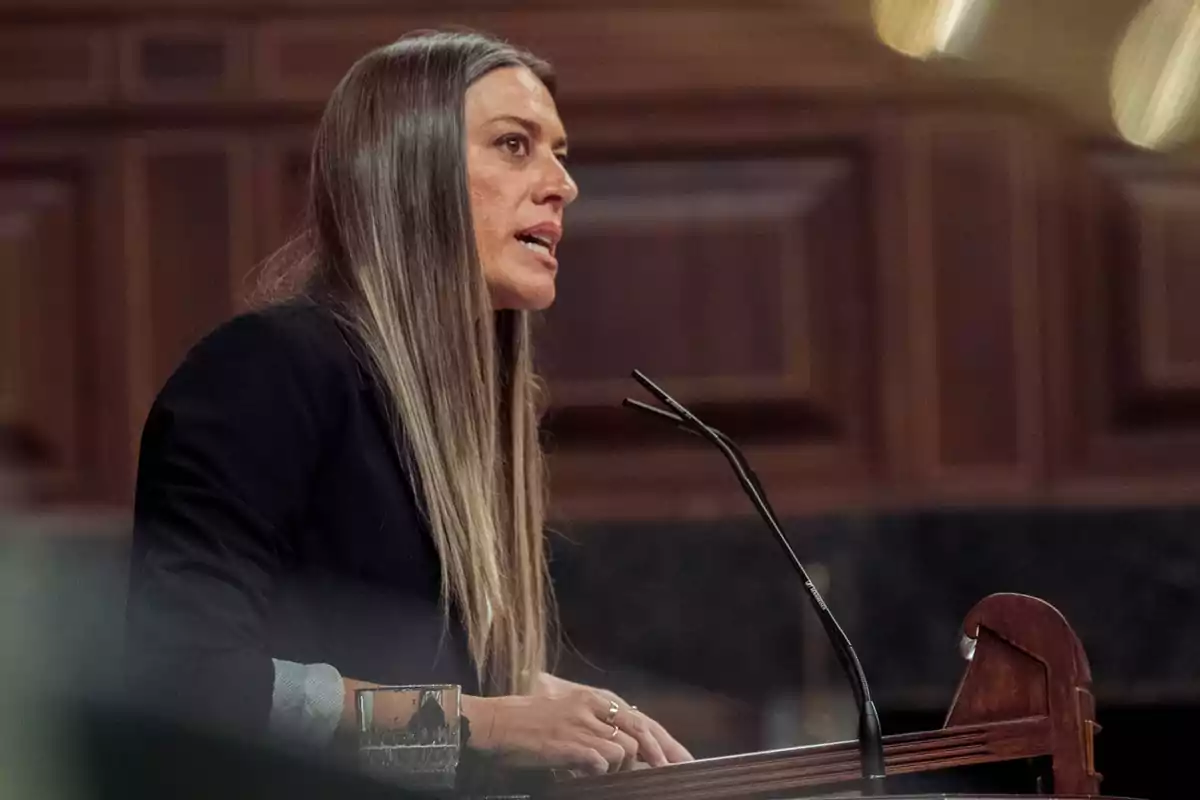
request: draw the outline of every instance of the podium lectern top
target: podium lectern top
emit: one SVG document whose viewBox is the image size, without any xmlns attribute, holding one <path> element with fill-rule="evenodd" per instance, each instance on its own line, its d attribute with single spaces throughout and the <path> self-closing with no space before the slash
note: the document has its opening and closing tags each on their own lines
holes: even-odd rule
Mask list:
<svg viewBox="0 0 1200 800">
<path fill-rule="evenodd" d="M 1095 708 L 1088 662 L 1080 641 L 1060 612 L 1040 599 L 1018 594 L 996 594 L 983 599 L 967 615 L 961 632 L 971 644 L 966 653 L 968 663 L 942 729 L 883 737 L 886 776 L 899 778 L 993 765 L 1036 763 L 1039 770 L 1028 791 L 1041 792 L 1053 788 L 1059 798 L 1098 797 L 1101 778 L 1094 765 Z M 862 797 L 859 743 L 848 741 L 703 760 L 647 770 L 564 780 L 551 787 L 540 800 L 734 800 L 787 797 Z M 911 793 L 890 795 L 891 800 L 902 798 L 1013 798 L 1021 794 L 960 794 L 964 788 L 1009 788 L 1009 783 L 954 783 L 956 793 L 911 794 L 917 786 L 894 781 L 892 788 Z"/>
</svg>

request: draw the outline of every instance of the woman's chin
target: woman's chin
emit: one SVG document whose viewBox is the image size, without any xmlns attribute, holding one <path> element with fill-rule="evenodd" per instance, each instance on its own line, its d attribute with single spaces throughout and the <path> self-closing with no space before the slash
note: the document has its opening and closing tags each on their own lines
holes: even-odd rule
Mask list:
<svg viewBox="0 0 1200 800">
<path fill-rule="evenodd" d="M 553 278 L 524 284 L 519 286 L 511 285 L 500 287 L 493 286 L 491 291 L 493 306 L 496 310 L 540 311 L 547 309 L 552 305 L 555 299 L 556 291 Z"/>
</svg>

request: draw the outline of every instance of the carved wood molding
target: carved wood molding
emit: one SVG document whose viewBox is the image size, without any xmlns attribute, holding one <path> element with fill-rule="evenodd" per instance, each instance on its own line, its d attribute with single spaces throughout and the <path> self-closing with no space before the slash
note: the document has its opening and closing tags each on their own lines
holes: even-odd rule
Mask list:
<svg viewBox="0 0 1200 800">
<path fill-rule="evenodd" d="M 1042 474 L 1042 408 L 1041 275 L 1059 267 L 1040 250 L 1038 237 L 1046 193 L 1035 177 L 1046 142 L 1044 134 L 1023 117 L 998 113 L 972 114 L 916 113 L 905 122 L 902 188 L 890 192 L 904 205 L 901 232 L 905 247 L 896 292 L 888 294 L 900 319 L 907 350 L 895 356 L 906 369 L 900 403 L 909 410 L 912 437 L 907 444 L 909 480 L 942 496 L 1000 495 L 1025 493 Z"/>
<path fill-rule="evenodd" d="M 0 14 L 27 18 L 31 16 L 51 20 L 67 16 L 101 16 L 202 14 L 244 16 L 249 13 L 275 15 L 331 14 L 330 0 L 165 0 L 2 0 Z M 339 0 L 335 9 L 341 13 L 388 12 L 401 11 L 405 13 L 439 12 L 502 11 L 512 8 L 512 0 Z M 780 8 L 779 0 L 646 0 L 646 2 L 616 2 L 607 4 L 614 7 L 664 9 Z M 869 18 L 867 4 L 853 0 L 806 0 L 799 9 L 810 19 L 828 21 L 862 21 Z M 576 10 L 593 8 L 596 4 L 590 0 L 524 0 L 522 7 L 537 11 L 559 9 Z"/>
<path fill-rule="evenodd" d="M 147 109 L 182 106 L 228 110 L 242 107 L 319 108 L 345 70 L 364 52 L 414 29 L 452 25 L 486 30 L 528 47 L 554 62 L 562 77 L 564 102 L 771 90 L 825 95 L 964 96 L 967 87 L 946 81 L 923 64 L 903 58 L 861 32 L 840 24 L 826 4 L 785 6 L 758 4 L 607 6 L 572 4 L 512 9 L 484 2 L 456 9 L 348 7 L 314 13 L 255 5 L 252 17 L 245 10 L 204 12 L 204 6 L 178 6 L 185 14 L 148 13 L 136 7 L 119 16 L 15 17 L 0 34 L 7 69 L 0 81 L 0 113 L 27 114 L 42 108 Z"/>
<path fill-rule="evenodd" d="M 1106 149 L 1081 152 L 1067 176 L 1078 203 L 1069 212 L 1068 260 L 1061 274 L 1052 275 L 1053 303 L 1065 313 L 1051 328 L 1057 470 L 1062 474 L 1065 493 L 1083 498 L 1108 495 L 1113 499 L 1149 496 L 1151 501 L 1194 500 L 1194 481 L 1200 473 L 1200 326 L 1191 301 L 1200 288 L 1195 267 L 1200 261 L 1200 238 L 1195 221 L 1200 202 L 1200 168 L 1161 157 Z"/>
</svg>

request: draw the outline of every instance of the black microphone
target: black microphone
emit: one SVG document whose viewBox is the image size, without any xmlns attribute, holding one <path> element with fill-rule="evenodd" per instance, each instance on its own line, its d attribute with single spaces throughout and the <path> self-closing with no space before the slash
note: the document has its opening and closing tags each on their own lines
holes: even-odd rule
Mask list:
<svg viewBox="0 0 1200 800">
<path fill-rule="evenodd" d="M 662 409 L 628 398 L 624 399 L 623 405 L 671 422 L 686 431 L 705 438 L 717 447 L 729 462 L 743 488 L 775 537 L 802 581 L 819 620 L 829 638 L 851 687 L 859 714 L 858 734 L 860 749 L 861 771 L 868 795 L 883 795 L 884 789 L 885 769 L 881 728 L 877 710 L 871 698 L 865 673 L 849 639 L 822 598 L 787 539 L 759 481 L 739 448 L 725 434 L 705 424 L 638 370 L 633 370 L 633 377 L 670 410 Z"/>
</svg>

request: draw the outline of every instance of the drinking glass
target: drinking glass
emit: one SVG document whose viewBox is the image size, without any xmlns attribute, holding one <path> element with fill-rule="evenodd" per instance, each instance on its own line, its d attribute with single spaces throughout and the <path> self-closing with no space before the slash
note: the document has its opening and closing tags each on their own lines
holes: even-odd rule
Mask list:
<svg viewBox="0 0 1200 800">
<path fill-rule="evenodd" d="M 460 687 L 455 685 L 422 685 L 381 687 L 356 690 L 359 762 L 366 771 L 381 778 L 415 788 L 428 789 L 453 789 L 460 757 L 461 735 L 460 729 L 461 709 Z"/>
</svg>

